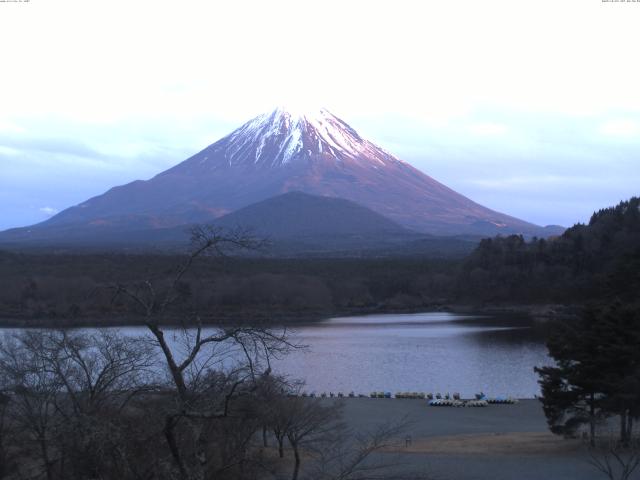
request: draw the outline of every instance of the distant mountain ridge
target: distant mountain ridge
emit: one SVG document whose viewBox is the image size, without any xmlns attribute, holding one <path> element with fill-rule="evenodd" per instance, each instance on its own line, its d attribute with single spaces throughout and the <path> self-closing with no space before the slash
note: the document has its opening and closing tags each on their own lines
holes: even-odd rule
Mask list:
<svg viewBox="0 0 640 480">
<path fill-rule="evenodd" d="M 481 238 L 459 238 L 434 236 L 410 231 L 381 215 L 353 202 L 343 199 L 311 195 L 300 192 L 289 192 L 248 206 L 214 220 L 208 224 L 230 232 L 240 230 L 245 234 L 265 243 L 257 251 L 235 252 L 239 254 L 279 257 L 306 257 L 310 256 L 333 257 L 377 257 L 402 256 L 461 257 L 471 252 Z M 195 224 L 153 229 L 146 228 L 112 229 L 90 228 L 77 231 L 67 225 L 48 227 L 46 242 L 38 241 L 38 237 L 25 240 L 20 231 L 8 231 L 2 237 L 1 247 L 13 249 L 17 247 L 51 250 L 62 252 L 77 251 L 115 250 L 136 253 L 155 251 L 183 251 L 188 244 L 191 229 Z"/>
<path fill-rule="evenodd" d="M 248 227 L 256 234 L 276 238 L 324 237 L 365 236 L 376 238 L 390 236 L 406 236 L 415 234 L 377 213 L 353 202 L 343 199 L 317 196 L 295 191 L 286 193 L 243 208 L 215 220 L 212 224 L 228 228 Z"/>
<path fill-rule="evenodd" d="M 350 126 L 324 109 L 299 115 L 280 108 L 255 118 L 190 158 L 146 181 L 139 180 L 112 189 L 64 211 L 46 221 L 31 227 L 10 230 L 0 235 L 0 240 L 10 238 L 16 241 L 44 241 L 63 232 L 67 238 L 109 237 L 147 230 L 152 232 L 200 223 L 206 223 L 247 206 L 292 191 L 348 200 L 367 208 L 405 228 L 436 235 L 487 235 L 521 233 L 528 236 L 545 236 L 560 233 L 561 229 L 546 229 L 484 207 L 459 194 L 363 138 Z"/>
</svg>

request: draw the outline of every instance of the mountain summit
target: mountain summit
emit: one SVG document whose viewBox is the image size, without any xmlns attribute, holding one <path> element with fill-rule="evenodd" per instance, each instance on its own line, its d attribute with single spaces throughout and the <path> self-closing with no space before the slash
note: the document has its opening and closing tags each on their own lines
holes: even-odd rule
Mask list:
<svg viewBox="0 0 640 480">
<path fill-rule="evenodd" d="M 146 181 L 137 181 L 117 187 L 66 210 L 37 226 L 14 230 L 13 238 L 43 236 L 50 229 L 72 233 L 79 229 L 122 231 L 166 228 L 210 221 L 246 206 L 287 192 L 298 191 L 314 195 L 341 198 L 360 204 L 407 228 L 420 232 L 442 235 L 516 233 L 545 236 L 551 232 L 532 224 L 486 208 L 461 195 L 363 138 L 346 123 L 325 109 L 304 113 L 278 108 L 271 112 L 260 115 L 188 159 Z"/>
<path fill-rule="evenodd" d="M 226 137 L 212 145 L 198 155 L 167 172 L 204 172 L 224 167 L 274 168 L 324 158 L 339 162 L 352 162 L 363 165 L 370 164 L 383 166 L 398 160 L 372 143 L 360 137 L 354 129 L 325 109 L 304 113 L 294 113 L 281 107 L 252 119 Z M 221 163 L 220 157 L 225 158 Z"/>
</svg>

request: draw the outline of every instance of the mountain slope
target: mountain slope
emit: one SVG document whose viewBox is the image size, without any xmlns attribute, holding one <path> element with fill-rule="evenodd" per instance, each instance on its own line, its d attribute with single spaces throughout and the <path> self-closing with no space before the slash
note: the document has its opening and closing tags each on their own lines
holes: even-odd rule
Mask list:
<svg viewBox="0 0 640 480">
<path fill-rule="evenodd" d="M 379 214 L 348 200 L 311 195 L 300 192 L 289 192 L 243 208 L 217 219 L 213 224 L 228 228 L 249 228 L 257 235 L 280 239 L 303 238 L 352 237 L 362 237 L 369 240 L 393 237 L 413 237 L 415 234 Z"/>
<path fill-rule="evenodd" d="M 252 235 L 270 240 L 267 247 L 263 249 L 263 253 L 276 256 L 341 256 L 378 257 L 399 256 L 460 257 L 470 253 L 479 239 L 464 239 L 448 237 L 439 237 L 413 232 L 402 227 L 383 216 L 353 202 L 343 199 L 311 195 L 300 192 L 289 192 L 245 207 L 215 220 L 212 224 L 226 228 L 249 228 Z"/>
<path fill-rule="evenodd" d="M 486 208 L 455 192 L 361 137 L 344 122 L 325 110 L 309 114 L 294 114 L 282 108 L 270 113 L 258 116 L 230 134 L 181 163 L 147 181 L 137 181 L 118 187 L 66 210 L 45 222 L 29 228 L 11 232 L 12 238 L 46 238 L 49 232 L 63 228 L 67 235 L 83 235 L 83 230 L 108 232 L 168 228 L 210 221 L 240 208 L 286 192 L 299 191 L 309 194 L 341 198 L 355 202 L 376 212 L 403 226 L 418 231 L 442 235 L 515 233 L 546 236 L 551 233 L 535 225 Z"/>
</svg>

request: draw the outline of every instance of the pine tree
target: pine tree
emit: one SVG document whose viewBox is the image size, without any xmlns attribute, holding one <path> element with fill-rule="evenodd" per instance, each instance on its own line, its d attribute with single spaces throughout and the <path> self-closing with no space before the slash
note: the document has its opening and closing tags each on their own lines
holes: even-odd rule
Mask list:
<svg viewBox="0 0 640 480">
<path fill-rule="evenodd" d="M 550 356 L 556 361 L 556 367 L 543 367 L 534 369 L 540 376 L 540 382 L 542 393 L 541 401 L 550 429 L 554 433 L 573 437 L 580 426 L 588 423 L 591 443 L 595 443 L 596 424 L 603 414 L 600 403 L 603 397 L 601 371 L 598 361 L 601 346 L 599 340 L 589 328 L 591 324 L 586 317 L 574 324 L 563 323 L 554 330 L 547 343 Z"/>
<path fill-rule="evenodd" d="M 624 445 L 630 442 L 634 420 L 640 416 L 640 311 L 636 306 L 614 303 L 605 308 L 588 308 L 577 322 L 564 323 L 555 330 L 547 343 L 550 355 L 556 362 L 556 366 L 536 368 L 542 391 L 541 399 L 547 420 L 552 432 L 565 435 L 574 435 L 581 425 L 589 423 L 591 444 L 595 443 L 596 425 L 599 419 L 615 415 L 620 417 L 620 439 Z"/>
<path fill-rule="evenodd" d="M 597 318 L 593 318 L 598 337 L 603 346 L 600 362 L 604 375 L 602 387 L 606 397 L 603 400 L 603 407 L 610 415 L 618 415 L 620 419 L 620 439 L 623 445 L 628 445 L 631 439 L 633 422 L 640 414 L 640 311 L 636 308 L 627 304 L 615 303 L 598 312 Z"/>
</svg>

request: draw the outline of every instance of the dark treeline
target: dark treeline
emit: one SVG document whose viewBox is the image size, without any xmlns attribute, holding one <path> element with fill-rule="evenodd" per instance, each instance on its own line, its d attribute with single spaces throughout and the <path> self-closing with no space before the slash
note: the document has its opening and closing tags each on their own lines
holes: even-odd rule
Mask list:
<svg viewBox="0 0 640 480">
<path fill-rule="evenodd" d="M 635 300 L 640 286 L 640 198 L 633 198 L 614 207 L 604 209 L 594 213 L 588 225 L 578 224 L 569 229 L 560 237 L 549 239 L 537 239 L 527 242 L 520 236 L 500 237 L 482 240 L 478 247 L 464 262 L 458 284 L 465 292 L 464 297 L 485 302 L 501 302 L 509 299 L 513 302 L 534 303 L 538 302 L 561 303 L 579 303 L 616 297 L 627 300 Z"/>
<path fill-rule="evenodd" d="M 182 291 L 198 309 L 205 321 L 260 319 L 275 321 L 304 320 L 339 314 L 416 310 L 451 304 L 483 305 L 546 304 L 580 304 L 613 296 L 632 300 L 640 287 L 640 223 L 639 198 L 594 213 L 588 225 L 578 224 L 556 238 L 527 240 L 517 235 L 483 240 L 472 254 L 463 259 L 437 259 L 421 257 L 351 258 L 204 258 L 181 282 Z M 104 285 L 144 278 L 168 281 L 183 257 L 176 255 L 129 255 L 114 253 L 73 255 L 67 254 L 33 254 L 0 252 L 0 318 L 4 323 L 64 325 L 84 323 L 128 323 L 132 321 L 122 303 L 112 299 Z"/>
<path fill-rule="evenodd" d="M 226 257 L 222 258 L 203 258 L 181 282 L 182 291 L 198 309 L 205 321 L 272 319 L 278 321 L 316 318 L 337 313 L 414 309 L 447 301 L 456 266 L 454 261 L 403 258 L 367 259 L 282 259 Z M 0 291 L 0 320 L 17 322 L 43 322 L 60 326 L 77 323 L 133 322 L 120 300 L 114 301 L 106 285 L 147 278 L 167 282 L 184 257 L 163 255 L 131 255 L 109 254 L 73 255 L 45 255 L 2 253 L 0 257 L 0 276 L 3 287 Z"/>
</svg>

